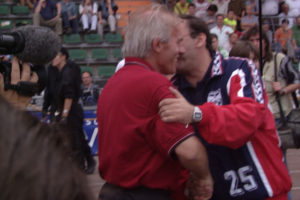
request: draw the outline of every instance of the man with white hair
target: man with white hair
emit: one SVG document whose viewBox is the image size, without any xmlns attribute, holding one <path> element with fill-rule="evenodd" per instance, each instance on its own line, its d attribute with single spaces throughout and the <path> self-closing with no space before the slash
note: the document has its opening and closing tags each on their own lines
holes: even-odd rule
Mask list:
<svg viewBox="0 0 300 200">
<path fill-rule="evenodd" d="M 193 128 L 180 123 L 163 123 L 158 113 L 160 100 L 174 97 L 168 89 L 173 85 L 164 75 L 175 73 L 178 57 L 186 50 L 180 45 L 183 38 L 182 31 L 183 25 L 178 17 L 168 11 L 164 6 L 153 3 L 150 7 L 131 13 L 125 37 L 123 52 L 125 59 L 125 66 L 115 73 L 105 86 L 99 98 L 97 111 L 98 129 L 98 140 L 99 170 L 101 177 L 107 181 L 102 188 L 99 196 L 100 200 L 119 199 L 157 200 L 186 199 L 184 195 L 184 187 L 190 173 L 189 196 L 198 198 L 209 199 L 212 193 L 213 182 L 210 174 L 206 152 L 201 142 L 194 134 Z"/>
</svg>

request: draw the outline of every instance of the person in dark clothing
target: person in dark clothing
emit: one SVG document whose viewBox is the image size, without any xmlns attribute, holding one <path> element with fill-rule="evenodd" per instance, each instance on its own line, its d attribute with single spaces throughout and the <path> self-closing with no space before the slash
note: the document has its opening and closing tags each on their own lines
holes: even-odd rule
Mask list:
<svg viewBox="0 0 300 200">
<path fill-rule="evenodd" d="M 78 65 L 68 59 L 69 55 L 67 50 L 65 48 L 61 48 L 61 50 L 53 60 L 52 64 L 49 68 L 48 79 L 45 95 L 45 99 L 43 107 L 43 117 L 50 106 L 50 116 L 51 122 L 60 122 L 65 124 L 64 129 L 71 134 L 70 135 L 74 159 L 78 164 L 81 169 L 86 170 L 87 173 L 93 173 L 95 166 L 95 162 L 93 158 L 89 147 L 85 139 L 85 136 L 83 130 L 83 111 L 82 107 L 78 102 L 81 95 L 81 78 L 80 69 Z M 87 161 L 87 168 L 85 168 L 85 161 Z"/>
</svg>

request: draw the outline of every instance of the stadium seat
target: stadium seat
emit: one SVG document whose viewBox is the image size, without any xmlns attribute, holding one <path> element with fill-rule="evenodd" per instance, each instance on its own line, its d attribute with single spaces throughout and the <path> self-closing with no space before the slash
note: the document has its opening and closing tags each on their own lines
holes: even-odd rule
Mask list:
<svg viewBox="0 0 300 200">
<path fill-rule="evenodd" d="M 30 19 L 20 19 L 15 21 L 15 25 L 16 27 L 24 25 L 33 24 L 33 21 Z"/>
<path fill-rule="evenodd" d="M 115 71 L 115 67 L 113 66 L 99 66 L 98 69 L 98 76 L 102 78 L 109 77 L 113 75 Z"/>
<path fill-rule="evenodd" d="M 80 69 L 81 69 L 81 73 L 85 72 L 89 72 L 93 75 L 94 74 L 93 71 L 93 67 L 87 66 L 81 66 Z"/>
<path fill-rule="evenodd" d="M 85 60 L 87 57 L 87 51 L 83 49 L 70 49 L 69 52 L 70 59 L 77 60 Z"/>
<path fill-rule="evenodd" d="M 92 59 L 100 60 L 104 60 L 108 58 L 108 54 L 109 54 L 107 49 L 92 49 Z"/>
<path fill-rule="evenodd" d="M 63 42 L 67 44 L 77 44 L 81 43 L 81 38 L 79 34 L 74 34 L 66 35 L 66 33 L 63 37 Z"/>
<path fill-rule="evenodd" d="M 85 34 L 84 37 L 85 42 L 90 44 L 97 43 L 101 43 L 102 41 L 102 39 L 100 35 L 98 34 Z"/>
<path fill-rule="evenodd" d="M 8 5 L 0 5 L 0 15 L 4 16 L 5 15 L 9 15 L 10 13 L 10 6 Z"/>
<path fill-rule="evenodd" d="M 106 42 L 111 43 L 122 43 L 123 41 L 122 36 L 120 34 L 116 33 L 107 33 L 106 35 L 105 33 L 105 38 Z"/>
<path fill-rule="evenodd" d="M 118 59 L 118 60 L 122 58 L 122 56 L 121 49 L 113 49 L 113 54 L 114 58 Z"/>
<path fill-rule="evenodd" d="M 4 31 L 12 29 L 13 25 L 13 24 L 11 20 L 0 20 L 0 30 Z"/>
<path fill-rule="evenodd" d="M 17 15 L 28 15 L 30 12 L 29 8 L 27 7 L 29 6 L 24 6 L 14 5 L 12 8 L 12 14 Z"/>
</svg>

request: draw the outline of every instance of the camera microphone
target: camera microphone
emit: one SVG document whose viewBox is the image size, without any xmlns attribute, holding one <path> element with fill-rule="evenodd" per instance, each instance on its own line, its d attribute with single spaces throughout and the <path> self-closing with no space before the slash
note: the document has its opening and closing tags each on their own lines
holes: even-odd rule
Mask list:
<svg viewBox="0 0 300 200">
<path fill-rule="evenodd" d="M 61 47 L 61 41 L 58 35 L 53 31 L 49 28 L 40 26 L 26 25 L 27 26 L 22 26 L 15 29 L 9 32 L 0 34 L 0 54 L 13 54 L 18 57 L 22 61 L 31 63 L 37 65 L 43 65 L 48 63 L 56 56 L 59 51 Z"/>
</svg>

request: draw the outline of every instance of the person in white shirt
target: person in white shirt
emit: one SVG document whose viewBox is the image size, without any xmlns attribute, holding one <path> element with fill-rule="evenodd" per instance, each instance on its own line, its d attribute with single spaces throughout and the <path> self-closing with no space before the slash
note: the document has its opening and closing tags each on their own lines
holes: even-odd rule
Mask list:
<svg viewBox="0 0 300 200">
<path fill-rule="evenodd" d="M 210 4 L 207 0 L 194 0 L 193 3 L 195 4 L 196 10 L 195 16 L 198 17 L 202 18 L 201 17 L 206 13 L 206 11 Z"/>
<path fill-rule="evenodd" d="M 85 32 L 90 32 L 88 31 L 96 32 L 97 23 L 98 17 L 97 19 L 98 6 L 97 2 L 93 2 L 92 0 L 83 0 L 79 7 L 79 11 L 81 18 L 82 25 Z"/>
<path fill-rule="evenodd" d="M 234 32 L 232 28 L 228 26 L 224 25 L 224 15 L 222 14 L 217 14 L 216 18 L 216 22 L 217 26 L 216 26 L 210 30 L 210 33 L 213 33 L 217 35 L 219 40 L 219 47 L 224 49 L 225 46 L 229 44 L 227 44 L 229 41 L 229 34 L 233 33 Z"/>
<path fill-rule="evenodd" d="M 289 21 L 289 25 L 288 28 L 292 28 L 294 23 L 294 19 L 292 15 L 291 15 L 289 11 L 290 11 L 290 6 L 286 3 L 285 2 L 282 6 L 282 12 L 278 15 L 279 21 L 279 25 L 281 25 L 283 20 L 285 19 Z"/>
</svg>

